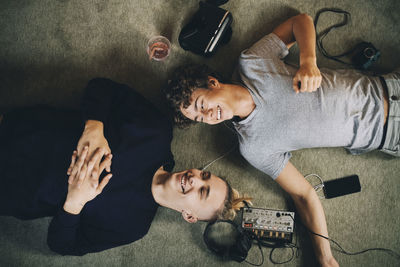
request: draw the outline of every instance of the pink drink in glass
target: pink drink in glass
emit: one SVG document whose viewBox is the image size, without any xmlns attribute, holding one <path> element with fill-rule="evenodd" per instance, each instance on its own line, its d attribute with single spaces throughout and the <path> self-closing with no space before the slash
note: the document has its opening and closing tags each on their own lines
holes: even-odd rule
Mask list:
<svg viewBox="0 0 400 267">
<path fill-rule="evenodd" d="M 149 40 L 147 47 L 147 51 L 150 60 L 153 59 L 157 61 L 161 61 L 166 59 L 168 57 L 170 50 L 170 43 L 168 39 L 162 36 L 155 36 Z"/>
</svg>

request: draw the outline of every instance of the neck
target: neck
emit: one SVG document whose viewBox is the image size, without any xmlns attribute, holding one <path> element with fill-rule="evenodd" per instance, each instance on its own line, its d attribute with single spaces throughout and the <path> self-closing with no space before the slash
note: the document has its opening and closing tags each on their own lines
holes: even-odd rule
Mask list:
<svg viewBox="0 0 400 267">
<path fill-rule="evenodd" d="M 164 194 L 165 191 L 164 188 L 165 181 L 170 177 L 170 173 L 164 170 L 162 165 L 155 173 L 153 177 L 151 188 L 152 194 L 155 201 L 157 203 L 161 206 L 171 208 Z"/>
<path fill-rule="evenodd" d="M 250 115 L 253 110 L 254 110 L 255 106 L 254 100 L 253 99 L 248 89 L 240 85 L 238 85 L 232 84 L 230 90 L 232 90 L 233 94 L 233 99 L 232 103 L 234 103 L 234 116 L 238 116 L 242 119 L 243 119 Z"/>
</svg>

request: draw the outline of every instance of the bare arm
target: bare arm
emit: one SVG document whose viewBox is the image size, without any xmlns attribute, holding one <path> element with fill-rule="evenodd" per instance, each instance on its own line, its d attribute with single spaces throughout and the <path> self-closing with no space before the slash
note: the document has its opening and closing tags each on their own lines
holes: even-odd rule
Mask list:
<svg viewBox="0 0 400 267">
<path fill-rule="evenodd" d="M 273 31 L 286 45 L 289 49 L 296 41 L 300 51 L 300 67 L 293 80 L 293 87 L 296 92 L 311 92 L 316 90 L 321 84 L 322 77 L 316 63 L 316 54 L 315 49 L 316 37 L 315 30 L 312 18 L 306 14 L 300 14 L 289 19 L 274 29 Z M 301 83 L 301 87 L 299 87 L 299 82 Z"/>
<path fill-rule="evenodd" d="M 294 165 L 289 162 L 275 181 L 288 193 L 290 194 L 300 215 L 303 222 L 307 228 L 314 232 L 322 235 L 328 237 L 328 233 L 327 228 L 324 211 L 320 200 L 312 186 L 308 183 L 302 174 L 296 169 Z M 322 238 L 312 234 L 310 234 L 316 256 L 321 266 L 338 266 L 338 264 L 334 258 L 331 251 L 330 245 L 328 240 Z"/>
</svg>

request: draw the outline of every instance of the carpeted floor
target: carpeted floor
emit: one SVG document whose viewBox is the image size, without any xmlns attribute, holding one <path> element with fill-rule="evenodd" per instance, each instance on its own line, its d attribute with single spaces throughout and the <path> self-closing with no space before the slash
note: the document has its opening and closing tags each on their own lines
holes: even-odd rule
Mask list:
<svg viewBox="0 0 400 267">
<path fill-rule="evenodd" d="M 304 0 L 232 0 L 223 7 L 231 11 L 234 17 L 232 40 L 213 57 L 206 59 L 181 50 L 177 41 L 180 30 L 197 8 L 199 0 L 116 0 L 112 1 L 100 0 L 79 1 L 75 0 L 1 0 L 0 5 L 0 111 L 11 108 L 40 104 L 77 108 L 85 84 L 91 78 L 101 76 L 132 86 L 161 108 L 166 109 L 161 89 L 175 67 L 188 62 L 206 63 L 229 77 L 233 70 L 239 53 L 286 19 L 300 12 L 315 16 L 316 11 L 324 7 L 339 7 L 352 13 L 351 24 L 330 34 L 326 39 L 326 48 L 334 54 L 342 52 L 361 40 L 371 41 L 383 54 L 374 67 L 375 71 L 386 72 L 400 65 L 400 8 L 397 0 L 352 0 L 322 1 Z M 400 213 L 400 160 L 375 152 L 359 156 L 351 156 L 343 149 L 309 149 L 295 152 L 292 161 L 303 174 L 318 173 L 325 181 L 351 174 L 359 174 L 362 187 L 361 193 L 323 201 L 330 235 L 349 251 L 357 251 L 372 247 L 384 247 L 400 252 L 400 226 L 398 222 Z M 202 240 L 203 223 L 189 225 L 175 212 L 160 207 L 149 233 L 142 240 L 125 246 L 81 257 L 59 256 L 51 252 L 46 245 L 48 218 L 31 221 L 21 221 L 8 217 L 0 217 L 0 266 L 240 266 L 234 262 L 224 262 L 208 252 Z M 185 131 L 174 129 L 173 150 L 177 163 L 175 170 L 203 166 L 235 145 L 235 136 L 224 126 L 197 125 Z M 270 178 L 250 166 L 236 151 L 208 168 L 216 174 L 228 178 L 234 187 L 253 196 L 255 206 L 293 210 L 293 202 Z M 371 252 L 356 256 L 347 256 L 334 251 L 335 257 L 342 266 L 399 266 L 400 262 L 390 255 L 380 252 Z M 148 38 L 160 34 L 167 36 L 172 42 L 171 56 L 164 62 L 149 61 L 145 49 Z M 316 265 L 309 239 L 299 224 L 297 242 L 301 249 L 297 258 L 282 266 L 312 266 Z M 319 67 L 344 68 L 341 64 L 325 59 L 318 53 Z M 320 19 L 322 28 L 339 21 L 339 16 L 325 15 Z M 274 260 L 283 261 L 290 256 L 290 250 L 279 250 L 274 253 Z M 256 263 L 260 261 L 259 251 L 254 247 L 250 252 L 248 260 Z M 299 51 L 294 47 L 288 61 L 296 64 Z M 268 260 L 270 249 L 264 249 L 265 259 L 264 267 L 273 265 Z"/>
</svg>

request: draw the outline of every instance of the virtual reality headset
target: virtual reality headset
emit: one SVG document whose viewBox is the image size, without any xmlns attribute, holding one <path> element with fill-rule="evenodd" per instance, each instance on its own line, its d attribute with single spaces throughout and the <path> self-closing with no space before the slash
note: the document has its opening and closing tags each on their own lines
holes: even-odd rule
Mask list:
<svg viewBox="0 0 400 267">
<path fill-rule="evenodd" d="M 214 54 L 219 46 L 222 44 L 226 44 L 230 39 L 232 34 L 232 30 L 230 26 L 233 20 L 232 14 L 228 11 L 217 6 L 228 1 L 208 1 L 199 3 L 199 10 L 194 15 L 188 24 L 183 27 L 181 31 L 178 39 L 181 47 L 196 54 L 208 57 Z"/>
</svg>

